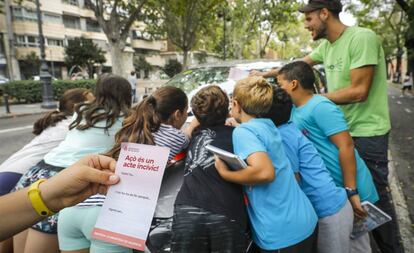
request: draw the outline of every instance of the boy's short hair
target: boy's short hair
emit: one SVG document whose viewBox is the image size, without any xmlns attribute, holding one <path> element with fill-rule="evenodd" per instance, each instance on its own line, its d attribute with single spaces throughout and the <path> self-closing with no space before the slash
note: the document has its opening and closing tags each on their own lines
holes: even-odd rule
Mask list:
<svg viewBox="0 0 414 253">
<path fill-rule="evenodd" d="M 269 118 L 273 121 L 276 126 L 280 126 L 281 125 L 289 122 L 292 108 L 292 101 L 290 97 L 286 91 L 278 87 L 274 86 L 273 89 L 273 100 L 272 105 L 269 111 L 264 117 Z"/>
<path fill-rule="evenodd" d="M 314 88 L 315 80 L 315 76 L 312 68 L 310 65 L 303 61 L 296 61 L 285 65 L 279 70 L 278 75 L 283 75 L 284 79 L 288 80 L 289 81 L 297 80 L 302 88 L 306 90 L 311 90 L 315 93 L 315 86 Z"/>
<path fill-rule="evenodd" d="M 266 114 L 269 110 L 272 104 L 272 86 L 262 77 L 252 76 L 238 81 L 234 89 L 233 95 L 233 99 L 237 100 L 243 111 L 248 114 L 256 117 L 260 117 Z"/>
<path fill-rule="evenodd" d="M 219 87 L 215 85 L 211 85 L 203 88 L 194 95 L 191 100 L 191 105 L 192 111 L 199 122 L 201 126 L 209 127 L 214 126 L 220 125 L 224 125 L 229 113 L 229 99 L 226 93 Z"/>
</svg>

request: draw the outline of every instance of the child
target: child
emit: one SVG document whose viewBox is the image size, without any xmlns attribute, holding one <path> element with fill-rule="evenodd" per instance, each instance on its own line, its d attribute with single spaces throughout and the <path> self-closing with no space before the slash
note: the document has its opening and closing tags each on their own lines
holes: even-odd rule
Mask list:
<svg viewBox="0 0 414 253">
<path fill-rule="evenodd" d="M 246 252 L 246 238 L 245 234 L 247 221 L 243 199 L 241 186 L 223 180 L 218 173 L 214 165 L 214 155 L 205 148 L 208 144 L 233 152 L 231 135 L 234 127 L 225 126 L 225 122 L 228 115 L 229 100 L 226 94 L 217 86 L 207 86 L 196 93 L 191 100 L 191 108 L 200 125 L 193 133 L 185 164 L 184 181 L 176 199 L 174 213 L 172 231 L 172 252 Z"/>
<path fill-rule="evenodd" d="M 75 105 L 82 102 L 92 100 L 94 97 L 92 93 L 85 89 L 80 88 L 66 90 L 59 101 L 59 108 L 48 113 L 34 123 L 32 133 L 36 136 L 26 145 L 23 148 L 16 152 L 0 165 L 0 196 L 10 192 L 24 173 L 30 168 L 41 160 L 50 150 L 54 148 L 64 139 L 69 128 L 69 126 Z"/>
<path fill-rule="evenodd" d="M 404 97 L 405 93 L 405 90 L 408 90 L 411 95 L 414 95 L 413 92 L 412 88 L 413 84 L 413 80 L 409 72 L 407 72 L 403 80 L 402 89 L 401 88 L 402 94 L 401 93 L 400 97 Z"/>
<path fill-rule="evenodd" d="M 129 142 L 161 146 L 170 148 L 169 160 L 188 146 L 189 141 L 185 134 L 180 129 L 187 119 L 188 100 L 186 94 L 181 90 L 171 86 L 167 86 L 156 90 L 153 94 L 146 98 L 137 106 L 133 110 L 131 114 L 124 120 L 122 129 L 116 134 L 115 145 L 106 154 L 116 159 L 118 158 L 122 142 Z M 83 252 L 87 251 L 103 253 L 108 252 L 114 253 L 133 252 L 129 249 L 90 238 L 103 202 L 103 196 L 99 196 L 99 199 L 92 197 L 77 206 L 61 210 L 58 231 L 60 249 L 64 251 L 77 252 Z"/>
<path fill-rule="evenodd" d="M 292 169 L 283 149 L 281 137 L 278 130 L 270 119 L 260 118 L 268 112 L 272 104 L 272 86 L 263 77 L 248 77 L 237 82 L 233 94 L 231 114 L 241 125 L 236 128 L 233 133 L 233 142 L 235 154 L 247 161 L 248 167 L 237 171 L 230 171 L 225 163 L 219 159 L 216 159 L 216 167 L 219 173 L 225 180 L 243 185 L 249 201 L 247 208 L 252 228 L 254 242 L 261 248 L 262 252 L 299 252 L 303 253 L 316 252 L 317 222 L 317 217 L 311 203 L 302 191 L 296 181 Z"/>
<path fill-rule="evenodd" d="M 350 202 L 356 216 L 361 217 L 367 215 L 361 206 L 361 201 L 369 201 L 373 204 L 379 199 L 370 173 L 367 167 L 354 148 L 353 140 L 348 131 L 348 128 L 343 114 L 337 106 L 325 97 L 313 94 L 313 84 L 315 80 L 314 74 L 311 67 L 304 62 L 298 61 L 286 65 L 280 69 L 277 79 L 280 86 L 283 89 L 291 96 L 294 106 L 292 110 L 291 119 L 301 132 L 312 141 L 322 158 L 336 185 L 345 188 Z M 370 252 L 369 236 L 368 234 L 351 242 L 351 248 L 360 248 L 359 252 Z"/>
<path fill-rule="evenodd" d="M 285 152 L 291 163 L 293 171 L 299 174 L 299 184 L 311 202 L 318 216 L 318 253 L 350 253 L 350 236 L 352 232 L 353 224 L 353 214 L 352 207 L 349 202 L 344 188 L 336 186 L 325 165 L 322 159 L 313 145 L 289 120 L 291 114 L 292 102 L 288 94 L 282 88 L 274 87 L 273 92 L 273 100 L 272 107 L 267 116 L 273 121 L 280 131 Z"/>
<path fill-rule="evenodd" d="M 103 75 L 98 79 L 95 94 L 96 97 L 92 103 L 82 103 L 76 106 L 73 121 L 70 125 L 65 139 L 55 148 L 46 155 L 43 160 L 29 170 L 20 180 L 15 189 L 20 189 L 26 187 L 42 178 L 48 178 L 56 174 L 62 169 L 71 165 L 81 158 L 89 154 L 94 154 L 101 153 L 109 149 L 113 146 L 115 133 L 121 128 L 123 117 L 128 114 L 131 104 L 131 89 L 127 80 L 121 77 L 110 75 Z M 59 252 L 57 237 L 57 215 L 54 215 L 36 224 L 29 230 L 26 242 L 25 251 L 36 253 Z"/>
</svg>

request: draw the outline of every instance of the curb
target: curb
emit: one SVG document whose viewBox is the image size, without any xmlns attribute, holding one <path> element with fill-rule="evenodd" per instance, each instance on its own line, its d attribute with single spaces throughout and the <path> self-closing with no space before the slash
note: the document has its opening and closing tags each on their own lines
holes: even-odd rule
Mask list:
<svg viewBox="0 0 414 253">
<path fill-rule="evenodd" d="M 396 213 L 398 223 L 402 241 L 404 247 L 405 253 L 414 253 L 414 248 L 412 247 L 414 244 L 414 233 L 412 227 L 408 209 L 406 201 L 398 178 L 396 174 L 394 163 L 390 150 L 388 151 L 389 161 L 389 184 L 393 201 L 394 206 Z"/>
<path fill-rule="evenodd" d="M 33 115 L 38 115 L 48 112 L 46 111 L 42 111 L 38 112 L 24 113 L 16 113 L 4 114 L 0 114 L 0 119 L 16 118 L 19 117 Z"/>
</svg>

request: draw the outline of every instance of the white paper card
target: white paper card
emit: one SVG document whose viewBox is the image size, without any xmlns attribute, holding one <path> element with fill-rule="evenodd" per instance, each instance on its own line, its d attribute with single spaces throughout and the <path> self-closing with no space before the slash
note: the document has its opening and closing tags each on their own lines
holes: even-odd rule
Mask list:
<svg viewBox="0 0 414 253">
<path fill-rule="evenodd" d="M 117 164 L 115 173 L 120 176 L 120 182 L 109 189 L 104 203 L 92 234 L 94 238 L 123 246 L 140 250 L 144 250 L 146 240 L 154 213 L 160 189 L 162 179 L 170 151 L 169 148 L 156 146 L 131 143 L 121 143 L 121 150 Z"/>
</svg>

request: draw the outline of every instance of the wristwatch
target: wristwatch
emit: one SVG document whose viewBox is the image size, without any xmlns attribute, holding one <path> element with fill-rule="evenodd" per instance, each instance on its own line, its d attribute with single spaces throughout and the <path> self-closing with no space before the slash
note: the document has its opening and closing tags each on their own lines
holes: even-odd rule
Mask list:
<svg viewBox="0 0 414 253">
<path fill-rule="evenodd" d="M 347 193 L 347 197 L 349 198 L 355 195 L 358 195 L 359 192 L 358 191 L 355 187 L 355 189 L 347 187 L 345 187 L 346 193 Z"/>
</svg>

